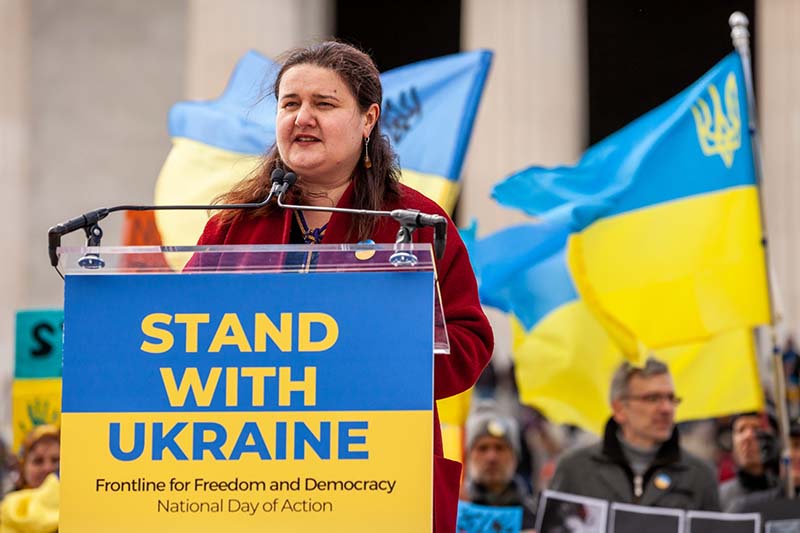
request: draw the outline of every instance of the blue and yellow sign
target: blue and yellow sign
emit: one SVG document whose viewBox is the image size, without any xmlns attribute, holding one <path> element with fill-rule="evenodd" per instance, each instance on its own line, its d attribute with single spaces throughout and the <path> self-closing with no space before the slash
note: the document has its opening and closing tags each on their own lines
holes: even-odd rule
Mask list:
<svg viewBox="0 0 800 533">
<path fill-rule="evenodd" d="M 63 311 L 59 309 L 41 309 L 39 310 L 21 310 L 16 312 L 15 337 L 15 378 L 31 379 L 40 378 L 56 378 L 61 376 L 62 352 L 62 335 Z"/>
<path fill-rule="evenodd" d="M 430 531 L 432 512 L 433 275 L 429 272 L 372 273 L 130 275 L 68 276 L 66 285 L 61 477 L 62 491 L 60 530 L 64 533 L 120 532 L 289 531 L 393 532 Z"/>
<path fill-rule="evenodd" d="M 63 311 L 58 309 L 17 310 L 15 325 L 15 353 L 14 380 L 12 386 L 12 412 L 13 450 L 18 451 L 26 435 L 35 427 L 42 424 L 58 424 L 60 418 L 61 388 Z"/>
</svg>

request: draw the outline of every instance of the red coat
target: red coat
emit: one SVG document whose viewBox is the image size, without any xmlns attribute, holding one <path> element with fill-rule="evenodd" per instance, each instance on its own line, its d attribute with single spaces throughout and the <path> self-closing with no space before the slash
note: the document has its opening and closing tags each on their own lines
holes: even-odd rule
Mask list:
<svg viewBox="0 0 800 533">
<path fill-rule="evenodd" d="M 448 218 L 447 244 L 443 258 L 437 261 L 437 271 L 451 351 L 450 355 L 437 355 L 434 360 L 434 398 L 439 399 L 449 397 L 464 391 L 473 385 L 491 357 L 493 346 L 493 334 L 489 323 L 480 306 L 476 282 L 465 247 L 454 225 Z M 229 223 L 221 224 L 216 216 L 209 220 L 198 243 L 202 245 L 221 244 L 289 244 L 292 225 L 292 211 L 284 209 L 263 217 L 254 218 L 238 215 Z M 439 533 L 454 533 L 461 471 L 461 464 L 443 458 L 442 439 L 437 410 L 434 403 L 434 532 Z M 401 208 L 417 209 L 425 213 L 446 214 L 436 203 L 410 188 L 402 186 L 401 201 L 381 207 L 386 210 Z M 349 214 L 332 213 L 322 243 L 356 243 L 357 236 L 345 239 L 353 220 Z M 380 218 L 371 239 L 378 243 L 394 243 L 399 225 L 391 218 Z M 414 242 L 433 242 L 433 228 L 422 228 L 414 232 Z M 352 184 L 344 193 L 337 207 L 352 207 Z"/>
</svg>

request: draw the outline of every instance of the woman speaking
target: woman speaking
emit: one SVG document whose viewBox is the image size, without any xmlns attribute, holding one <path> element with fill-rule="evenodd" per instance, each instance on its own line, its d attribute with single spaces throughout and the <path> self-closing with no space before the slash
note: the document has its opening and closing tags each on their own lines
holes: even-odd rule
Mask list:
<svg viewBox="0 0 800 533">
<path fill-rule="evenodd" d="M 299 178 L 287 195 L 288 203 L 310 206 L 338 207 L 384 211 L 405 208 L 448 216 L 438 205 L 421 194 L 399 183 L 399 166 L 388 139 L 381 134 L 380 124 L 382 89 L 378 70 L 369 56 L 350 45 L 337 42 L 326 42 L 290 52 L 276 78 L 274 92 L 277 102 L 276 143 L 266 154 L 259 169 L 217 200 L 224 204 L 259 202 L 268 195 L 271 187 L 270 174 L 277 168 L 295 173 Z M 448 217 L 447 244 L 443 255 L 436 264 L 451 353 L 434 357 L 434 397 L 439 400 L 459 393 L 471 387 L 490 358 L 493 347 L 492 331 L 479 303 L 476 283 L 463 242 Z M 271 204 L 256 211 L 220 211 L 208 221 L 198 244 L 325 244 L 354 243 L 369 240 L 379 243 L 394 243 L 399 224 L 391 219 L 344 213 L 283 209 Z M 439 533 L 454 532 L 461 465 L 443 458 L 438 414 L 434 408 L 434 530 Z M 414 242 L 433 243 L 433 228 L 422 228 L 413 234 Z"/>
</svg>

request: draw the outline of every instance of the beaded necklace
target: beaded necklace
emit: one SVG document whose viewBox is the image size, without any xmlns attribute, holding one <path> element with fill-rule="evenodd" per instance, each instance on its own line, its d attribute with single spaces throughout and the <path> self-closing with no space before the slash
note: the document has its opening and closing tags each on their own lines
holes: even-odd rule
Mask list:
<svg viewBox="0 0 800 533">
<path fill-rule="evenodd" d="M 310 229 L 301 210 L 295 210 L 294 212 L 302 233 L 303 235 L 304 242 L 308 244 L 319 244 L 321 243 L 328 225 L 327 223 L 320 227 Z"/>
</svg>

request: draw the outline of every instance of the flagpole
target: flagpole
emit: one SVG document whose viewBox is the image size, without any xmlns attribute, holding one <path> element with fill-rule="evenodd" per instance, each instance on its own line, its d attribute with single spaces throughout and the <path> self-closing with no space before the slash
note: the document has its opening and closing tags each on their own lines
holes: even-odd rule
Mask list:
<svg viewBox="0 0 800 533">
<path fill-rule="evenodd" d="M 751 64 L 749 22 L 747 16 L 741 12 L 737 11 L 730 15 L 729 20 L 732 42 L 741 60 L 743 70 L 748 108 L 748 126 L 750 135 L 760 207 L 760 214 L 763 236 L 766 274 L 770 306 L 770 321 L 769 328 L 772 347 L 771 362 L 772 360 L 776 413 L 779 424 L 782 448 L 781 464 L 784 468 L 785 480 L 785 493 L 787 498 L 793 499 L 795 494 L 791 463 L 788 410 L 786 403 L 786 386 L 782 355 L 777 339 L 775 323 L 779 316 L 775 309 L 774 289 L 770 276 L 770 258 L 766 235 L 765 204 L 763 194 L 763 175 L 757 125 L 755 99 Z"/>
</svg>

